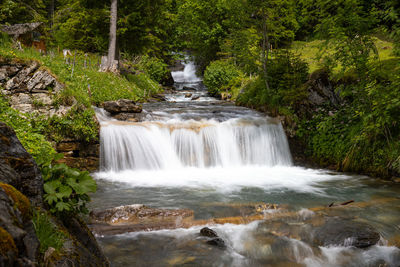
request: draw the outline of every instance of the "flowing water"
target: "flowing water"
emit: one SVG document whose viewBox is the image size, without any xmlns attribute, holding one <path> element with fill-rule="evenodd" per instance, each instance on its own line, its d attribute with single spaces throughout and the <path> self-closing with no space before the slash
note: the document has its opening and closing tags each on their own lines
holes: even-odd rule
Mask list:
<svg viewBox="0 0 400 267">
<path fill-rule="evenodd" d="M 182 229 L 129 233 L 111 236 L 96 236 L 113 266 L 341 266 L 400 266 L 400 250 L 392 245 L 392 240 L 400 240 L 400 212 L 399 185 L 362 176 L 304 168 L 293 164 L 286 137 L 281 124 L 276 120 L 249 109 L 235 106 L 208 96 L 200 78 L 196 76 L 194 63 L 187 62 L 183 71 L 173 73 L 177 92 L 166 97 L 168 101 L 144 104 L 145 121 L 138 123 L 120 122 L 112 119 L 102 110 L 97 111 L 101 126 L 101 170 L 94 174 L 98 183 L 98 192 L 92 196 L 91 208 L 101 209 L 138 203 L 157 208 L 183 208 L 192 209 L 196 220 L 240 216 L 244 213 L 240 207 L 247 203 L 274 203 L 284 205 L 292 215 L 284 219 L 260 220 L 245 224 L 224 224 L 210 225 L 227 244 L 227 249 L 210 246 L 198 234 L 202 226 Z M 361 204 L 352 208 L 335 210 L 335 214 L 327 215 L 350 218 L 370 224 L 379 231 L 382 240 L 376 245 L 363 250 L 344 244 L 337 246 L 317 246 L 298 237 L 295 232 L 306 230 L 307 221 L 317 217 L 311 208 L 351 200 Z M 266 209 L 265 213 L 275 212 Z"/>
</svg>

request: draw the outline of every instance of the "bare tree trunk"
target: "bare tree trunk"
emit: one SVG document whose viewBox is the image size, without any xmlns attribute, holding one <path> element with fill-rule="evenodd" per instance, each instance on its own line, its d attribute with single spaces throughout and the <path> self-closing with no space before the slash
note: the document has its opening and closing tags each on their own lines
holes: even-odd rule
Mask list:
<svg viewBox="0 0 400 267">
<path fill-rule="evenodd" d="M 269 44 L 268 31 L 266 23 L 267 18 L 266 14 L 264 14 L 262 19 L 263 19 L 262 31 L 263 35 L 262 48 L 262 61 L 264 78 L 266 87 L 269 92 L 270 90 L 270 89 L 268 81 L 268 72 L 267 68 L 269 53 Z"/>
<path fill-rule="evenodd" d="M 49 14 L 50 20 L 49 18 L 50 24 L 50 25 L 51 30 L 54 24 L 54 20 L 55 4 L 55 0 L 51 0 L 50 3 L 49 10 Z"/>
<path fill-rule="evenodd" d="M 102 58 L 102 60 L 101 71 L 105 71 L 118 72 L 118 61 L 116 57 L 117 55 L 117 36 L 116 32 L 117 28 L 117 0 L 111 0 L 110 17 L 110 26 L 109 43 L 108 54 L 107 58 Z"/>
</svg>

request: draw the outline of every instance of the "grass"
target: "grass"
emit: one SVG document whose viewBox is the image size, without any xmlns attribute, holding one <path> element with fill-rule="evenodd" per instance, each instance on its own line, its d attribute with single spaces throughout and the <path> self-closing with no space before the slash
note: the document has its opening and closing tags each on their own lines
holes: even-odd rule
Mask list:
<svg viewBox="0 0 400 267">
<path fill-rule="evenodd" d="M 66 235 L 61 231 L 57 227 L 52 221 L 50 216 L 44 211 L 35 211 L 33 218 L 33 223 L 36 234 L 40 242 L 40 253 L 44 254 L 49 247 L 53 247 L 58 253 L 61 249 L 66 239 Z"/>
<path fill-rule="evenodd" d="M 301 41 L 297 41 L 293 42 L 290 50 L 296 54 L 299 54 L 301 58 L 305 60 L 309 65 L 309 69 L 310 73 L 311 73 L 318 69 L 323 65 L 319 57 L 320 54 L 330 54 L 334 51 L 329 47 L 325 50 L 323 49 L 325 41 L 323 40 L 314 40 L 309 42 Z M 392 53 L 393 49 L 393 43 L 386 41 L 380 39 L 376 37 L 374 37 L 376 47 L 377 47 L 379 58 L 382 61 L 384 61 L 396 58 Z"/>
<path fill-rule="evenodd" d="M 47 55 L 42 55 L 37 51 L 31 48 L 26 48 L 22 51 L 13 48 L 9 42 L 2 42 L 0 45 L 0 56 L 8 58 L 21 59 L 25 61 L 34 60 L 39 61 L 43 69 L 45 68 L 55 75 L 66 87 L 60 94 L 61 99 L 69 99 L 72 95 L 77 101 L 77 102 L 89 107 L 93 104 L 98 105 L 105 101 L 123 98 L 131 99 L 137 101 L 143 101 L 150 95 L 158 92 L 162 90 L 158 83 L 154 82 L 148 75 L 143 73 L 139 74 L 142 77 L 135 79 L 128 79 L 121 75 L 117 75 L 110 73 L 98 72 L 99 55 L 90 55 L 86 56 L 82 53 L 76 51 L 75 56 L 69 56 L 69 62 L 75 62 L 75 64 L 67 64 L 62 54 L 57 51 L 48 51 Z M 85 58 L 87 64 L 84 66 Z"/>
</svg>

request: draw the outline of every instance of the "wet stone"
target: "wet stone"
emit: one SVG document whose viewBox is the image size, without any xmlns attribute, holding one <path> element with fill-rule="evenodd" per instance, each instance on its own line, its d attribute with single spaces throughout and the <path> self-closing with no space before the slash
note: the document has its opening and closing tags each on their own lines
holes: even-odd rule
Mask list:
<svg viewBox="0 0 400 267">
<path fill-rule="evenodd" d="M 207 241 L 206 243 L 210 245 L 218 247 L 223 249 L 227 248 L 226 247 L 225 241 L 221 238 L 217 237 L 215 238 L 213 238 Z"/>
<path fill-rule="evenodd" d="M 214 237 L 218 237 L 217 233 L 213 230 L 207 227 L 205 227 L 200 230 L 200 234 L 201 236 L 212 237 L 212 238 Z"/>
<path fill-rule="evenodd" d="M 365 223 L 357 222 L 350 220 L 338 218 L 328 218 L 326 223 L 319 227 L 314 230 L 314 241 L 317 245 L 328 246 L 351 246 L 359 248 L 366 248 L 371 246 L 377 244 L 380 239 L 380 234 L 371 226 Z"/>
</svg>

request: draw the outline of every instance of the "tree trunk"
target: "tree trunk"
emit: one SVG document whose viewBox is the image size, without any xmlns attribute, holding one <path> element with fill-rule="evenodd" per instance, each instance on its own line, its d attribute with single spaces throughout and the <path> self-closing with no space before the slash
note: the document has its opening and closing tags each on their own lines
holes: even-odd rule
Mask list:
<svg viewBox="0 0 400 267">
<path fill-rule="evenodd" d="M 108 55 L 106 60 L 101 59 L 103 60 L 102 61 L 101 71 L 119 72 L 118 71 L 118 61 L 116 57 L 117 55 L 117 32 L 116 34 L 117 26 L 117 0 L 111 0 L 110 17 L 110 27 L 109 42 Z"/>
<path fill-rule="evenodd" d="M 268 31 L 266 23 L 267 17 L 265 13 L 263 16 L 262 35 L 263 33 L 262 50 L 262 61 L 264 78 L 266 87 L 269 93 L 270 89 L 268 81 L 268 72 L 267 68 L 269 53 L 269 44 Z"/>
</svg>

